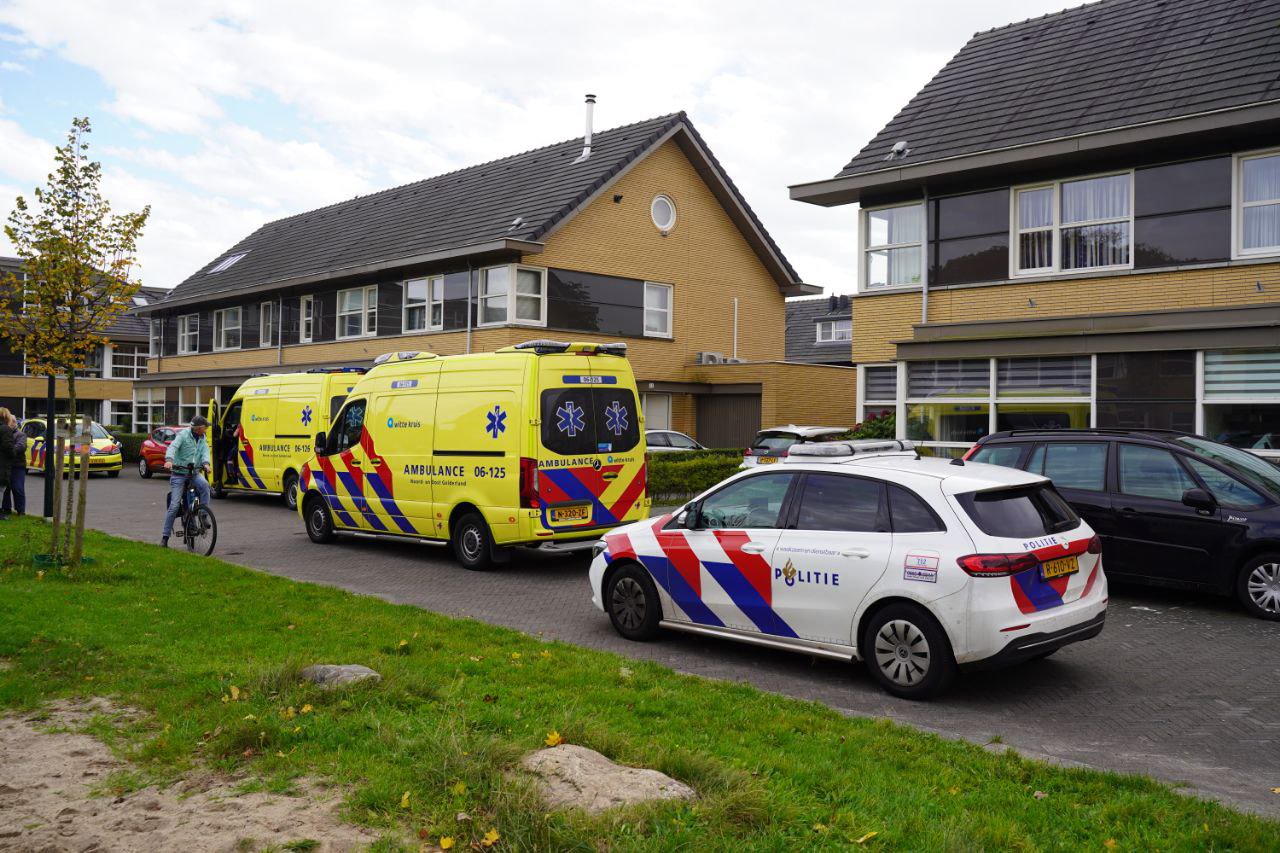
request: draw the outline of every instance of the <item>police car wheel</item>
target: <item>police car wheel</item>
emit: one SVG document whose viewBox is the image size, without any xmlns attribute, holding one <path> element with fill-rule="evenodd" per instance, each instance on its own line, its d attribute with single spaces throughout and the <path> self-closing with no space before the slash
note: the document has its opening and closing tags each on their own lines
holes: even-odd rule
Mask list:
<svg viewBox="0 0 1280 853">
<path fill-rule="evenodd" d="M 312 497 L 306 502 L 305 509 L 306 527 L 309 538 L 315 543 L 322 544 L 331 542 L 334 537 L 334 528 L 332 518 L 328 509 L 322 500 L 316 497 Z"/>
<path fill-rule="evenodd" d="M 957 669 L 949 642 L 944 632 L 933 617 L 919 607 L 908 604 L 892 604 L 878 611 L 869 621 L 864 632 L 861 646 L 862 656 L 872 677 L 890 694 L 907 699 L 927 699 L 937 696 L 948 687 Z"/>
<path fill-rule="evenodd" d="M 153 475 L 151 470 L 145 458 L 140 458 L 138 462 L 138 472 L 141 478 L 151 478 Z"/>
<path fill-rule="evenodd" d="M 647 572 L 636 566 L 625 566 L 611 575 L 604 591 L 604 600 L 612 623 L 619 634 L 630 640 L 647 640 L 657 634 L 662 616 L 660 602 L 656 588 Z"/>
<path fill-rule="evenodd" d="M 483 571 L 493 566 L 491 537 L 483 517 L 475 513 L 468 513 L 460 518 L 452 532 L 452 547 L 457 559 L 464 568 L 475 571 Z"/>
<path fill-rule="evenodd" d="M 1241 570 L 1237 580 L 1237 596 L 1247 611 L 1253 616 L 1272 621 L 1280 621 L 1280 554 L 1271 553 L 1260 555 L 1247 562 Z"/>
<path fill-rule="evenodd" d="M 298 478 L 296 474 L 289 472 L 285 474 L 282 485 L 282 497 L 287 508 L 291 511 L 297 511 L 298 492 L 297 492 Z"/>
</svg>

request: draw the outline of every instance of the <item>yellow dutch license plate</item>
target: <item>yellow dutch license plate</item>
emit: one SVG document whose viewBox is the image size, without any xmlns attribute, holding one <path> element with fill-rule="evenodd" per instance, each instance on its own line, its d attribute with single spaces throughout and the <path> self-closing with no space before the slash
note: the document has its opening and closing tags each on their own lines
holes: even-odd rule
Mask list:
<svg viewBox="0 0 1280 853">
<path fill-rule="evenodd" d="M 550 518 L 553 523 L 571 522 L 588 521 L 590 517 L 589 513 L 590 508 L 584 505 L 560 508 L 552 508 L 550 511 Z"/>
<path fill-rule="evenodd" d="M 1077 556 L 1072 556 L 1046 561 L 1042 563 L 1042 572 L 1043 576 L 1046 580 L 1076 573 L 1079 569 Z"/>
<path fill-rule="evenodd" d="M 758 464 L 762 465 L 769 464 L 773 464 L 778 461 L 778 457 L 768 456 L 762 456 L 758 458 Z"/>
</svg>

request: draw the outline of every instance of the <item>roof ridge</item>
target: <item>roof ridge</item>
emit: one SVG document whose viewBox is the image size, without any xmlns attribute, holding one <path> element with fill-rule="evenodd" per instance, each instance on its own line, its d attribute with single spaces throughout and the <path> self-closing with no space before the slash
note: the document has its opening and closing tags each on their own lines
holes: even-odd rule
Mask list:
<svg viewBox="0 0 1280 853">
<path fill-rule="evenodd" d="M 259 226 L 258 231 L 270 226 L 311 215 L 353 202 L 395 192 L 410 187 L 454 176 L 561 146 L 580 140 L 583 136 L 577 136 L 463 167 L 359 195 L 268 221 Z M 593 132 L 593 138 L 625 130 L 646 124 L 685 116 L 684 110 L 637 121 L 615 127 Z"/>
<path fill-rule="evenodd" d="M 1122 2 L 1122 0 L 1091 0 L 1080 5 L 1065 8 L 1056 12 L 1048 12 L 1036 17 L 1032 17 L 989 28 L 985 30 L 976 31 L 973 35 L 974 38 L 996 32 L 1022 26 L 1030 23 L 1043 21 L 1047 19 L 1066 15 L 1090 7 L 1099 6 L 1111 2 Z"/>
</svg>

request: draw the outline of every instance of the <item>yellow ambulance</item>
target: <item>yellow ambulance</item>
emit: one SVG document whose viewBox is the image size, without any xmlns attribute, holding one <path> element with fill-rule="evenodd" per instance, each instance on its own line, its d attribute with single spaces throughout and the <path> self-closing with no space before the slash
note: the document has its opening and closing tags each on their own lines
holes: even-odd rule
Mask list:
<svg viewBox="0 0 1280 853">
<path fill-rule="evenodd" d="M 297 486 L 303 466 L 313 453 L 315 433 L 328 429 L 329 423 L 365 369 L 356 367 L 314 369 L 307 372 L 256 376 L 244 382 L 219 415 L 217 404 L 211 402 L 209 420 L 213 425 L 211 454 L 214 464 L 214 488 L 219 497 L 227 490 L 280 494 L 290 509 L 297 508 Z"/>
<path fill-rule="evenodd" d="M 316 453 L 302 470 L 300 513 L 313 542 L 329 542 L 337 531 L 449 542 L 464 568 L 479 570 L 509 559 L 510 547 L 590 541 L 613 527 L 647 517 L 650 505 L 646 490 L 644 426 L 625 344 L 568 343 L 538 340 L 489 353 L 449 356 L 412 352 L 388 353 L 358 380 L 327 434 L 316 436 Z"/>
</svg>

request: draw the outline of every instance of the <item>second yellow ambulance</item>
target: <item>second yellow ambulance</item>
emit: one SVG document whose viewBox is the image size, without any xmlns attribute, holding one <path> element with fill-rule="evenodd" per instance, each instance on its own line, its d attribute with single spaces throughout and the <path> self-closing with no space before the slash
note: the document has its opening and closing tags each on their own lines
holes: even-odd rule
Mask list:
<svg viewBox="0 0 1280 853">
<path fill-rule="evenodd" d="M 614 526 L 648 517 L 643 422 L 625 345 L 533 341 L 489 353 L 449 356 L 426 353 L 393 353 L 383 356 L 355 384 L 327 434 L 317 437 L 317 453 L 302 469 L 300 512 L 312 541 L 327 542 L 339 531 L 449 542 L 463 567 L 480 570 L 508 559 L 510 546 L 593 540 Z"/>
</svg>

